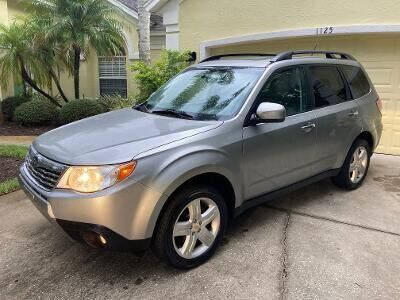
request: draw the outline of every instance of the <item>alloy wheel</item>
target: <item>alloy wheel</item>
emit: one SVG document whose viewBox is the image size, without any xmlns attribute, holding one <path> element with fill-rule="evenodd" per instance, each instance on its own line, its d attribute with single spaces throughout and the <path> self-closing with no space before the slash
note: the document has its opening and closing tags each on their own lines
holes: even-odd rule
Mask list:
<svg viewBox="0 0 400 300">
<path fill-rule="evenodd" d="M 350 181 L 353 183 L 357 183 L 360 182 L 365 175 L 368 163 L 368 153 L 366 148 L 362 146 L 359 146 L 355 151 L 353 155 L 350 163 L 349 174 Z"/>
<path fill-rule="evenodd" d="M 180 256 L 186 259 L 193 259 L 205 253 L 213 244 L 217 236 L 220 229 L 220 212 L 218 206 L 211 198 L 198 198 L 190 202 L 180 213 L 174 225 L 172 238 L 175 250 Z"/>
</svg>

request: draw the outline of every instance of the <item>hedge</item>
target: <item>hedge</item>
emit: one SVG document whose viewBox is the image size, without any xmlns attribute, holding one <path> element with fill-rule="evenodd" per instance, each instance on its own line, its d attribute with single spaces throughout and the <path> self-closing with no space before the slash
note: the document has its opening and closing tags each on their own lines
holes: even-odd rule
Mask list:
<svg viewBox="0 0 400 300">
<path fill-rule="evenodd" d="M 76 100 L 73 100 L 67 103 L 60 109 L 59 114 L 58 123 L 61 125 L 67 124 L 76 121 L 89 117 L 105 112 L 103 107 L 97 100 L 87 99 L 80 99 Z"/>
<path fill-rule="evenodd" d="M 30 101 L 31 99 L 30 97 L 26 96 L 13 96 L 15 97 L 10 97 L 6 98 L 1 101 L 1 109 L 3 114 L 8 121 L 12 121 L 14 117 L 14 114 L 17 107 L 18 107 L 22 104 Z"/>
<path fill-rule="evenodd" d="M 28 126 L 35 126 L 46 125 L 50 124 L 57 119 L 58 112 L 56 107 L 54 105 L 47 101 L 36 99 L 25 103 L 21 105 L 16 109 L 14 114 L 16 122 L 23 125 Z"/>
</svg>

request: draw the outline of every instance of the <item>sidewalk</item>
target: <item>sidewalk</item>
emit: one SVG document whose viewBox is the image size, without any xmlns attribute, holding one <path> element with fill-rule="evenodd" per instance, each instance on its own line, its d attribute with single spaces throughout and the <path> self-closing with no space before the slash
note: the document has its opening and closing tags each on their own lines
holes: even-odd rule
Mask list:
<svg viewBox="0 0 400 300">
<path fill-rule="evenodd" d="M 37 136 L 0 136 L 0 145 L 3 144 L 25 145 L 29 146 L 33 141 L 36 137 Z"/>
</svg>

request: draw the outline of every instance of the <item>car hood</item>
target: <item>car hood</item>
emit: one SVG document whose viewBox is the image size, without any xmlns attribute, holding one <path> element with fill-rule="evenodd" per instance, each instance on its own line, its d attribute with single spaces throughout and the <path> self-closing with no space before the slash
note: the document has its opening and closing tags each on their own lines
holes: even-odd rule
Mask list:
<svg viewBox="0 0 400 300">
<path fill-rule="evenodd" d="M 66 125 L 48 132 L 40 136 L 34 141 L 33 146 L 42 155 L 59 162 L 70 165 L 91 165 L 114 164 L 130 161 L 137 155 L 141 153 L 175 141 L 183 139 L 215 128 L 221 125 L 223 121 L 199 121 L 182 119 L 144 113 L 129 108 L 99 115 Z"/>
</svg>

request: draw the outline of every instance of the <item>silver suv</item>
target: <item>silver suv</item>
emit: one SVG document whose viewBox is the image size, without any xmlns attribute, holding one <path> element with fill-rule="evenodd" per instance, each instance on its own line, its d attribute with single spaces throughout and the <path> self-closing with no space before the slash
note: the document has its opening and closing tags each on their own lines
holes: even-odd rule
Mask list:
<svg viewBox="0 0 400 300">
<path fill-rule="evenodd" d="M 349 54 L 323 51 L 296 51 L 273 55 L 247 54 L 214 56 L 186 69 L 158 90 L 144 103 L 135 107 L 111 112 L 76 122 L 46 133 L 35 140 L 20 171 L 19 181 L 34 204 L 46 218 L 58 226 L 71 237 L 98 248 L 142 251 L 151 247 L 161 259 L 178 268 L 191 268 L 203 263 L 214 253 L 230 220 L 248 208 L 304 185 L 329 177 L 340 187 L 351 190 L 358 188 L 363 182 L 367 173 L 371 156 L 380 139 L 382 130 L 381 101 L 361 65 Z"/>
</svg>

